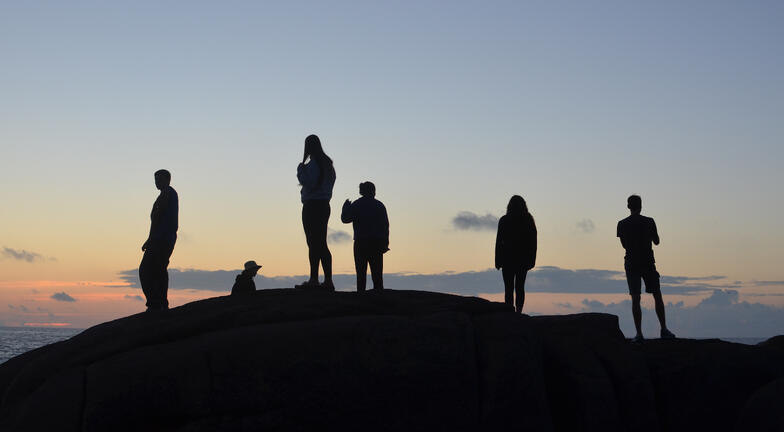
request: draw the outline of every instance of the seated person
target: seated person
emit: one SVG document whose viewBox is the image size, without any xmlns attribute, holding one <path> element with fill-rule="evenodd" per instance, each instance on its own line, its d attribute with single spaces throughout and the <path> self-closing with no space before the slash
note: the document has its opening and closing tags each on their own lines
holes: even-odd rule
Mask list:
<svg viewBox="0 0 784 432">
<path fill-rule="evenodd" d="M 251 260 L 244 264 L 244 269 L 237 277 L 231 291 L 231 295 L 239 295 L 252 293 L 256 291 L 256 287 L 253 279 L 257 274 L 258 270 L 263 266 L 257 265 L 255 261 Z"/>
</svg>

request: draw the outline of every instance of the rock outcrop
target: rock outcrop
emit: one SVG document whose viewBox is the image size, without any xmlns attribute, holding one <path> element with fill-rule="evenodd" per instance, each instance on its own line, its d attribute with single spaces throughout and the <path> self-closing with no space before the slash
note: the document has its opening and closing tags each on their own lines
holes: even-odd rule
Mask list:
<svg viewBox="0 0 784 432">
<path fill-rule="evenodd" d="M 95 326 L 68 340 L 33 350 L 0 365 L 0 431 L 111 431 L 356 430 L 685 431 L 782 430 L 781 408 L 784 404 L 784 351 L 779 339 L 754 347 L 714 340 L 652 340 L 640 345 L 628 344 L 618 327 L 617 316 L 602 314 L 530 317 L 517 315 L 504 305 L 473 298 L 414 291 L 387 291 L 380 293 L 327 293 L 284 289 L 260 291 L 244 298 L 222 297 L 196 302 L 158 314 L 140 314 Z"/>
</svg>

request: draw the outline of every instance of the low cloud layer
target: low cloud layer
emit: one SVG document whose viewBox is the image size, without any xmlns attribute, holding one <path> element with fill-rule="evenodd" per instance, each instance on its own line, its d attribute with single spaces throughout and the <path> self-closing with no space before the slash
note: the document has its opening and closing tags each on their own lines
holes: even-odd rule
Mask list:
<svg viewBox="0 0 784 432">
<path fill-rule="evenodd" d="M 592 269 L 573 270 L 544 266 L 527 273 L 526 292 L 589 294 L 596 293 L 628 293 L 624 272 Z M 422 290 L 469 295 L 501 293 L 503 289 L 500 273 L 494 269 L 476 272 L 425 274 L 392 273 L 384 275 L 385 286 L 394 289 Z M 227 270 L 169 269 L 170 289 L 186 289 L 225 292 L 229 291 L 239 270 Z M 721 276 L 692 277 L 672 276 L 663 276 L 661 281 L 664 292 L 672 294 L 693 294 L 719 288 L 736 288 L 733 284 L 724 283 Z M 259 274 L 255 280 L 259 289 L 292 287 L 306 279 L 306 275 L 296 276 L 268 277 Z M 355 285 L 355 275 L 351 274 L 334 275 L 335 282 L 339 289 L 353 289 Z M 132 287 L 140 288 L 137 269 L 120 272 L 119 277 Z"/>
<path fill-rule="evenodd" d="M 1 255 L 2 257 L 19 261 L 24 261 L 29 263 L 36 262 L 45 261 L 45 259 L 42 255 L 38 253 L 25 250 L 19 250 L 7 247 L 4 246 Z"/>
<path fill-rule="evenodd" d="M 51 295 L 50 298 L 57 301 L 68 302 L 74 302 L 77 300 L 76 299 L 64 292 L 59 292 L 61 293 L 56 293 Z"/>
<path fill-rule="evenodd" d="M 756 281 L 755 280 L 754 285 L 759 286 L 784 286 L 784 281 Z"/>
<path fill-rule="evenodd" d="M 125 294 L 124 299 L 128 300 L 139 301 L 144 301 L 144 297 L 143 299 L 140 295 L 126 295 Z"/>
<path fill-rule="evenodd" d="M 712 337 L 723 338 L 769 337 L 784 332 L 784 309 L 758 303 L 740 302 L 738 290 L 726 289 L 716 289 L 696 306 L 687 307 L 681 302 L 668 304 L 665 309 L 668 327 L 680 337 Z M 621 328 L 628 337 L 633 336 L 635 332 L 631 314 L 631 300 L 626 300 L 616 303 L 605 304 L 596 300 L 584 299 L 579 306 L 564 305 L 567 309 L 571 308 L 575 312 L 600 312 L 618 315 Z M 651 309 L 643 308 L 643 334 L 649 338 L 659 338 L 659 326 L 655 312 Z"/>
<path fill-rule="evenodd" d="M 667 300 L 667 295 L 709 295 L 694 307 L 687 307 L 681 302 L 667 306 L 668 323 L 677 335 L 687 337 L 768 337 L 782 332 L 784 328 L 784 309 L 757 303 L 741 302 L 739 298 L 738 284 L 716 274 L 700 277 L 662 276 L 662 289 Z M 629 300 L 605 304 L 590 297 L 595 294 L 628 294 L 624 272 L 595 269 L 571 270 L 555 267 L 539 267 L 527 274 L 526 293 L 561 293 L 572 294 L 584 300 L 574 305 L 566 303 L 559 304 L 565 313 L 588 312 L 604 312 L 619 316 L 621 327 L 627 336 L 633 335 L 633 325 L 631 321 L 631 304 Z M 493 270 L 475 272 L 431 274 L 412 274 L 396 273 L 384 275 L 385 286 L 392 289 L 419 290 L 467 295 L 496 294 L 504 292 L 500 272 Z M 240 269 L 211 271 L 170 269 L 170 289 L 207 291 L 219 295 L 227 295 Z M 289 288 L 305 280 L 306 276 L 269 277 L 258 275 L 255 282 L 259 289 Z M 645 309 L 644 314 L 644 325 L 646 336 L 658 336 L 658 326 L 654 311 Z M 351 274 L 333 275 L 338 290 L 355 290 L 355 275 Z M 120 272 L 120 277 L 132 287 L 140 288 L 137 269 Z"/>
<path fill-rule="evenodd" d="M 498 224 L 498 217 L 488 213 L 483 216 L 468 211 L 464 211 L 457 214 L 452 220 L 453 227 L 458 230 L 483 231 L 496 231 Z"/>
</svg>

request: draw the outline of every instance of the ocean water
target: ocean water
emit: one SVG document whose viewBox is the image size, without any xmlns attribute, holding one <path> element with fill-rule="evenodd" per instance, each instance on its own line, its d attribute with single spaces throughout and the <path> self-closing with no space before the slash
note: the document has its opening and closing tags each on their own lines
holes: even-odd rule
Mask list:
<svg viewBox="0 0 784 432">
<path fill-rule="evenodd" d="M 84 329 L 60 328 L 24 327 L 0 327 L 0 364 L 11 358 L 23 353 L 45 345 L 67 339 L 81 332 Z M 730 342 L 753 345 L 768 339 L 766 338 L 745 338 L 721 338 Z"/>
<path fill-rule="evenodd" d="M 81 332 L 84 329 L 62 328 L 28 327 L 0 327 L 0 363 L 3 363 L 9 359 L 23 353 L 45 345 L 67 339 Z"/>
</svg>

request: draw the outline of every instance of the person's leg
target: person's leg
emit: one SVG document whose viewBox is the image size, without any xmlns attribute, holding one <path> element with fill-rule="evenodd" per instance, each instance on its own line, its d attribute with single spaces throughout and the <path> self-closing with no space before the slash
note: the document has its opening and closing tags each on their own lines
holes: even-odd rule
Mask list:
<svg viewBox="0 0 784 432">
<path fill-rule="evenodd" d="M 156 244 L 146 249 L 140 270 L 140 275 L 144 274 L 143 290 L 147 299 L 146 305 L 149 310 L 156 310 L 164 308 L 164 290 L 167 285 L 167 281 L 168 275 L 166 269 L 167 262 L 165 251 L 161 249 L 161 245 Z"/>
<path fill-rule="evenodd" d="M 172 253 L 173 253 L 174 243 L 170 243 L 162 252 L 160 257 L 161 261 L 160 288 L 159 306 L 164 309 L 168 309 L 169 304 L 168 299 L 168 290 L 169 282 L 168 267 Z"/>
<path fill-rule="evenodd" d="M 303 202 L 302 221 L 308 247 L 308 254 L 310 269 L 310 277 L 307 283 L 310 284 L 318 284 L 318 269 L 320 254 L 317 249 L 316 232 L 316 221 L 314 211 L 315 210 L 312 202 Z"/>
<path fill-rule="evenodd" d="M 640 340 L 642 339 L 641 322 L 641 307 L 640 303 L 641 299 L 641 277 L 639 272 L 635 271 L 627 265 L 626 268 L 626 275 L 627 283 L 632 300 L 632 312 L 636 333 L 635 339 Z"/>
<path fill-rule="evenodd" d="M 667 329 L 665 313 L 665 309 L 662 296 L 660 291 L 653 293 L 655 304 L 655 309 L 660 325 L 661 329 Z"/>
<path fill-rule="evenodd" d="M 374 244 L 372 249 L 368 255 L 373 283 L 373 290 L 383 290 L 383 254 L 380 247 L 376 244 Z"/>
<path fill-rule="evenodd" d="M 319 256 L 324 274 L 324 284 L 328 286 L 332 286 L 332 256 L 327 243 L 328 222 L 330 214 L 330 209 L 329 202 L 325 200 L 319 203 L 317 242 L 318 242 Z"/>
<path fill-rule="evenodd" d="M 651 293 L 654 299 L 655 305 L 655 311 L 660 324 L 661 332 L 661 336 L 665 338 L 670 338 L 675 336 L 668 330 L 666 323 L 665 308 L 661 292 L 660 281 L 660 276 L 653 264 L 650 269 L 642 276 L 646 286 L 646 292 Z"/>
<path fill-rule="evenodd" d="M 641 323 L 641 296 L 638 292 L 638 294 L 632 294 L 632 311 L 634 323 L 636 331 L 636 336 L 642 338 Z"/>
<path fill-rule="evenodd" d="M 517 313 L 522 313 L 523 308 L 525 299 L 525 294 L 524 287 L 527 274 L 527 270 L 525 270 L 522 266 L 516 270 L 515 275 L 515 305 Z"/>
<path fill-rule="evenodd" d="M 357 280 L 357 292 L 364 292 L 366 289 L 367 263 L 367 260 L 361 245 L 360 242 L 355 240 L 354 243 L 354 255 L 355 265 Z"/>
<path fill-rule="evenodd" d="M 146 306 L 149 308 L 154 300 L 154 289 L 153 284 L 155 283 L 155 279 L 152 274 L 152 269 L 154 268 L 152 251 L 149 249 L 144 252 L 142 260 L 139 266 L 139 276 L 141 287 L 146 299 Z"/>
<path fill-rule="evenodd" d="M 514 270 L 510 267 L 506 266 L 501 268 L 505 291 L 505 304 L 510 306 L 514 306 L 513 300 L 514 286 Z"/>
</svg>

